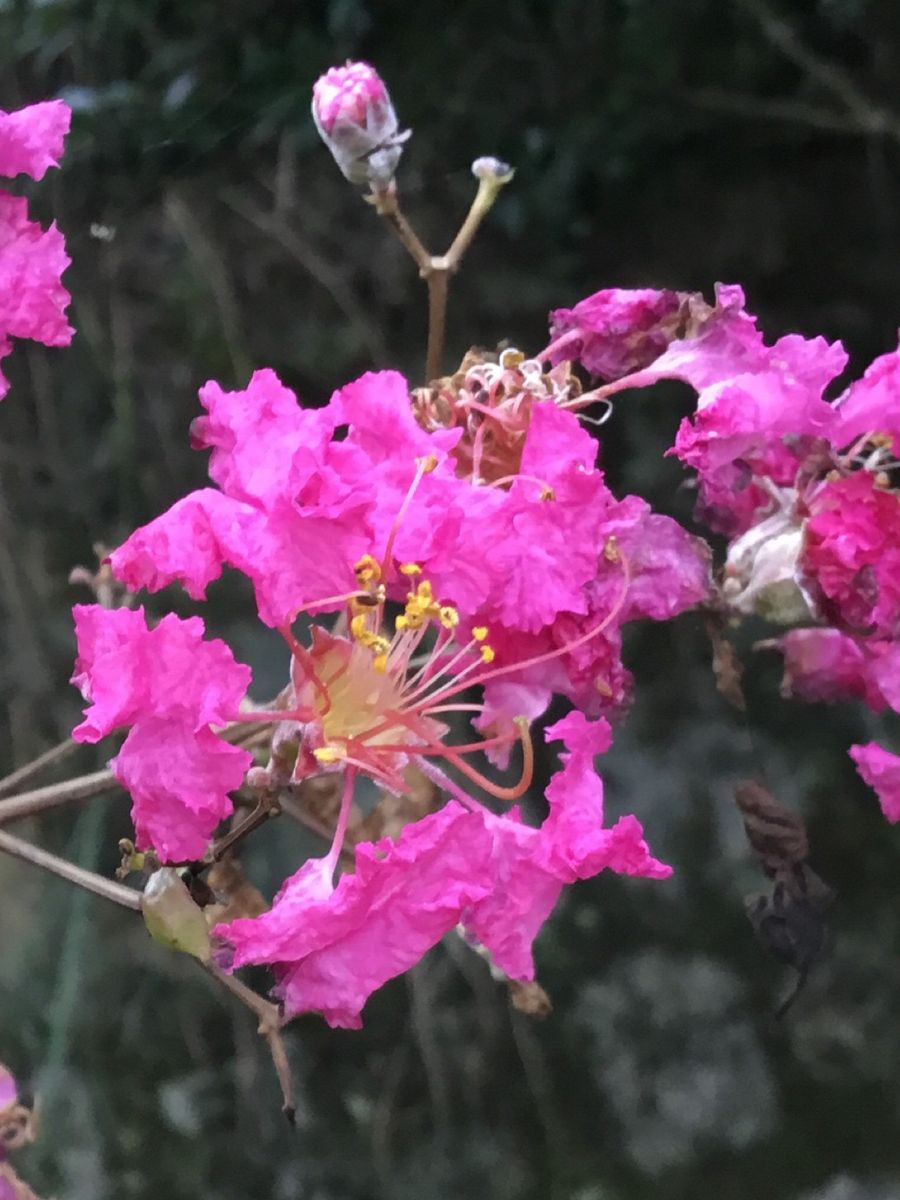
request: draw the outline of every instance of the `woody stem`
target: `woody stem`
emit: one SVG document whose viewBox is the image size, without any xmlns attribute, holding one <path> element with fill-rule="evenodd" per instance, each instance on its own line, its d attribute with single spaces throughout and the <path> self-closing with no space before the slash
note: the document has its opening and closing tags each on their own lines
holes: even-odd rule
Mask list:
<svg viewBox="0 0 900 1200">
<path fill-rule="evenodd" d="M 29 863 L 108 900 L 135 911 L 140 910 L 140 896 L 136 891 L 76 865 L 11 834 L 0 830 L 0 850 Z"/>
</svg>

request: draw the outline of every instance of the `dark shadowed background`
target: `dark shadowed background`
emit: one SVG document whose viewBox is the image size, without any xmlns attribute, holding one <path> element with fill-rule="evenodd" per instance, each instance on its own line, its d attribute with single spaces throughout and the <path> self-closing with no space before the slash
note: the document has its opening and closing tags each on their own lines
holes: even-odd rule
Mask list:
<svg viewBox="0 0 900 1200">
<path fill-rule="evenodd" d="M 448 243 L 472 196 L 471 160 L 495 153 L 517 169 L 452 287 L 447 365 L 473 343 L 542 347 L 548 310 L 607 285 L 711 290 L 713 280 L 741 282 L 769 334 L 797 331 L 844 339 L 856 367 L 894 345 L 900 317 L 900 7 L 892 0 L 559 0 L 289 3 L 285 0 L 0 0 L 0 108 L 61 95 L 75 110 L 63 168 L 29 190 L 38 216 L 57 219 L 68 239 L 75 343 L 65 352 L 20 345 L 8 364 L 13 387 L 0 413 L 0 769 L 23 762 L 68 732 L 80 709 L 71 674 L 70 569 L 204 480 L 205 458 L 190 451 L 186 435 L 205 379 L 243 387 L 252 367 L 271 366 L 310 404 L 371 366 L 398 366 L 419 383 L 425 334 L 424 296 L 412 264 L 319 145 L 307 110 L 312 80 L 333 62 L 366 57 L 386 76 L 403 124 L 415 130 L 399 174 L 407 211 L 436 251 Z M 17 863 L 0 859 L 0 1056 L 42 1093 L 42 1137 L 18 1162 L 36 1189 L 63 1199 L 433 1200 L 473 1196 L 573 1200 L 893 1200 L 900 1195 L 900 905 L 900 840 L 845 759 L 847 743 L 891 730 L 856 708 L 811 707 L 779 699 L 776 662 L 748 654 L 751 736 L 714 693 L 701 624 L 690 616 L 669 627 L 634 630 L 627 645 L 639 701 L 603 765 L 611 813 L 637 811 L 655 852 L 677 867 L 665 885 L 603 877 L 572 889 L 538 943 L 539 975 L 556 1008 L 542 1025 L 518 1014 L 462 943 L 444 946 L 370 1002 L 363 1033 L 333 1032 L 312 1016 L 294 1023 L 289 1041 L 301 1098 L 297 1131 L 284 1125 L 272 1070 L 247 1014 L 213 991 L 189 962 L 154 947 L 134 919 Z M 742 900 L 763 882 L 748 852 L 729 788 L 759 766 L 809 821 L 815 866 L 837 891 L 835 951 L 783 1022 L 772 1014 L 788 978 L 754 941 Z M 691 499 L 678 464 L 661 460 L 690 396 L 675 386 L 623 399 L 603 433 L 602 460 L 611 482 L 690 522 Z M 107 873 L 128 823 L 124 800 L 117 797 L 46 817 L 16 831 Z M 267 684 L 284 668 L 255 620 L 248 593 L 232 580 L 216 586 L 205 616 Z M 268 891 L 312 847 L 279 824 L 254 840 L 245 865 Z"/>
</svg>

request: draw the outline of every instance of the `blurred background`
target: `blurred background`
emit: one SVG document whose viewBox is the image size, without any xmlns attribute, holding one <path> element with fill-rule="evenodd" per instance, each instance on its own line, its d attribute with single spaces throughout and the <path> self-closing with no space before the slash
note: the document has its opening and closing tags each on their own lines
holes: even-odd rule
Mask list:
<svg viewBox="0 0 900 1200">
<path fill-rule="evenodd" d="M 319 145 L 307 110 L 313 79 L 346 57 L 372 60 L 387 80 L 402 123 L 414 130 L 399 173 L 405 209 L 434 251 L 447 246 L 472 197 L 471 160 L 494 153 L 517 169 L 451 288 L 448 367 L 472 344 L 543 347 L 547 312 L 607 285 L 711 290 L 714 280 L 741 282 L 767 333 L 820 333 L 846 342 L 856 371 L 894 345 L 900 317 L 900 6 L 888 0 L 502 0 L 404 3 L 277 0 L 0 0 L 0 108 L 61 96 L 75 111 L 63 167 L 27 190 L 41 220 L 57 219 L 69 242 L 74 344 L 62 352 L 21 344 L 8 362 L 12 389 L 0 412 L 0 773 L 66 736 L 78 714 L 69 605 L 88 596 L 66 583 L 69 571 L 204 480 L 205 457 L 189 451 L 187 433 L 205 379 L 242 387 L 253 367 L 271 366 L 312 405 L 369 367 L 399 366 L 418 384 L 426 334 L 424 292 L 410 261 Z M 666 885 L 602 877 L 571 889 L 538 943 L 539 975 L 556 1009 L 542 1024 L 521 1015 L 462 943 L 444 946 L 370 1002 L 363 1033 L 334 1032 L 312 1016 L 292 1025 L 288 1040 L 300 1096 L 297 1130 L 286 1127 L 271 1066 L 247 1013 L 210 988 L 191 963 L 154 947 L 132 917 L 8 859 L 0 859 L 0 1057 L 42 1095 L 42 1137 L 16 1161 L 35 1189 L 61 1199 L 419 1200 L 484 1195 L 496 1200 L 895 1200 L 900 1197 L 899 840 L 845 758 L 848 743 L 892 731 L 856 707 L 812 707 L 779 699 L 777 662 L 749 647 L 766 629 L 747 630 L 749 728 L 715 694 L 701 622 L 689 616 L 666 628 L 634 628 L 627 647 L 639 699 L 603 766 L 611 813 L 637 811 L 654 851 L 677 869 Z M 754 940 L 743 898 L 763 886 L 730 797 L 734 781 L 760 768 L 809 823 L 814 865 L 836 890 L 834 951 L 783 1021 L 773 1013 L 790 979 Z M 615 489 L 637 492 L 690 525 L 692 500 L 678 465 L 660 458 L 691 398 L 675 384 L 623 400 L 602 433 L 601 460 Z M 108 874 L 128 823 L 124 800 L 113 797 L 17 826 L 15 831 Z M 248 593 L 232 579 L 217 585 L 204 614 L 267 687 L 284 666 L 256 622 Z M 267 892 L 313 847 L 280 823 L 253 839 L 244 865 Z M 108 746 L 73 763 L 88 771 L 110 754 Z"/>
</svg>

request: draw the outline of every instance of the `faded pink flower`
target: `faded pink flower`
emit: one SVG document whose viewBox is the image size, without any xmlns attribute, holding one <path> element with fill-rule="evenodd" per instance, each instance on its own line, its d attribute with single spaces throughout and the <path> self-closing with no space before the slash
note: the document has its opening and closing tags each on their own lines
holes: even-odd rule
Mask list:
<svg viewBox="0 0 900 1200">
<path fill-rule="evenodd" d="M 687 294 L 667 290 L 610 288 L 599 291 L 584 299 L 570 309 L 560 308 L 550 314 L 551 342 L 541 356 L 552 363 L 576 359 L 592 374 L 604 380 L 616 380 L 654 362 L 676 336 L 683 321 L 688 299 Z"/>
<path fill-rule="evenodd" d="M 900 757 L 884 749 L 875 743 L 871 742 L 864 745 L 851 745 L 849 752 L 856 765 L 858 772 L 865 782 L 875 790 L 885 816 L 890 823 L 900 822 Z"/>
<path fill-rule="evenodd" d="M 313 89 L 312 112 L 317 130 L 346 178 L 357 185 L 371 184 L 380 188 L 389 184 L 396 170 L 408 132 L 400 133 L 397 118 L 384 83 L 373 67 L 364 62 L 348 63 L 344 66 L 331 68 L 315 82 Z"/>
<path fill-rule="evenodd" d="M 94 743 L 117 727 L 131 726 L 130 734 L 110 766 L 132 796 L 134 821 L 140 848 L 154 847 L 165 861 L 187 861 L 201 856 L 216 825 L 233 810 L 227 793 L 240 785 L 253 756 L 215 736 L 210 727 L 236 719 L 251 676 L 248 668 L 236 662 L 223 641 L 203 641 L 204 623 L 198 618 L 182 620 L 170 613 L 153 629 L 148 628 L 142 610 L 108 609 L 98 605 L 74 607 L 78 652 L 73 680 L 90 703 L 83 722 L 72 732 L 75 740 Z"/>
</svg>

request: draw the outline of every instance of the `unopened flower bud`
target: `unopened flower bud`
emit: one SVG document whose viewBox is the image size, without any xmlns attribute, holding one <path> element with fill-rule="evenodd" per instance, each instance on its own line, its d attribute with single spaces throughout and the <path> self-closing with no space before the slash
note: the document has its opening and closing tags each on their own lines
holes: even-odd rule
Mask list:
<svg viewBox="0 0 900 1200">
<path fill-rule="evenodd" d="M 411 134 L 399 130 L 397 117 L 383 80 L 370 64 L 348 62 L 345 66 L 331 68 L 315 82 L 313 89 L 312 114 L 319 133 L 346 178 L 358 186 L 370 185 L 377 190 L 385 189 L 390 183 L 398 165 L 404 143 Z"/>
<path fill-rule="evenodd" d="M 478 180 L 490 180 L 500 185 L 510 182 L 514 175 L 514 168 L 508 164 L 494 157 L 485 156 L 477 159 L 472 163 L 471 172 Z"/>
<path fill-rule="evenodd" d="M 188 889 L 178 872 L 174 868 L 166 867 L 152 873 L 141 897 L 141 909 L 147 929 L 155 940 L 167 948 L 189 954 L 206 963 L 210 958 L 210 944 L 207 923 L 202 911 L 192 898 Z"/>
</svg>

